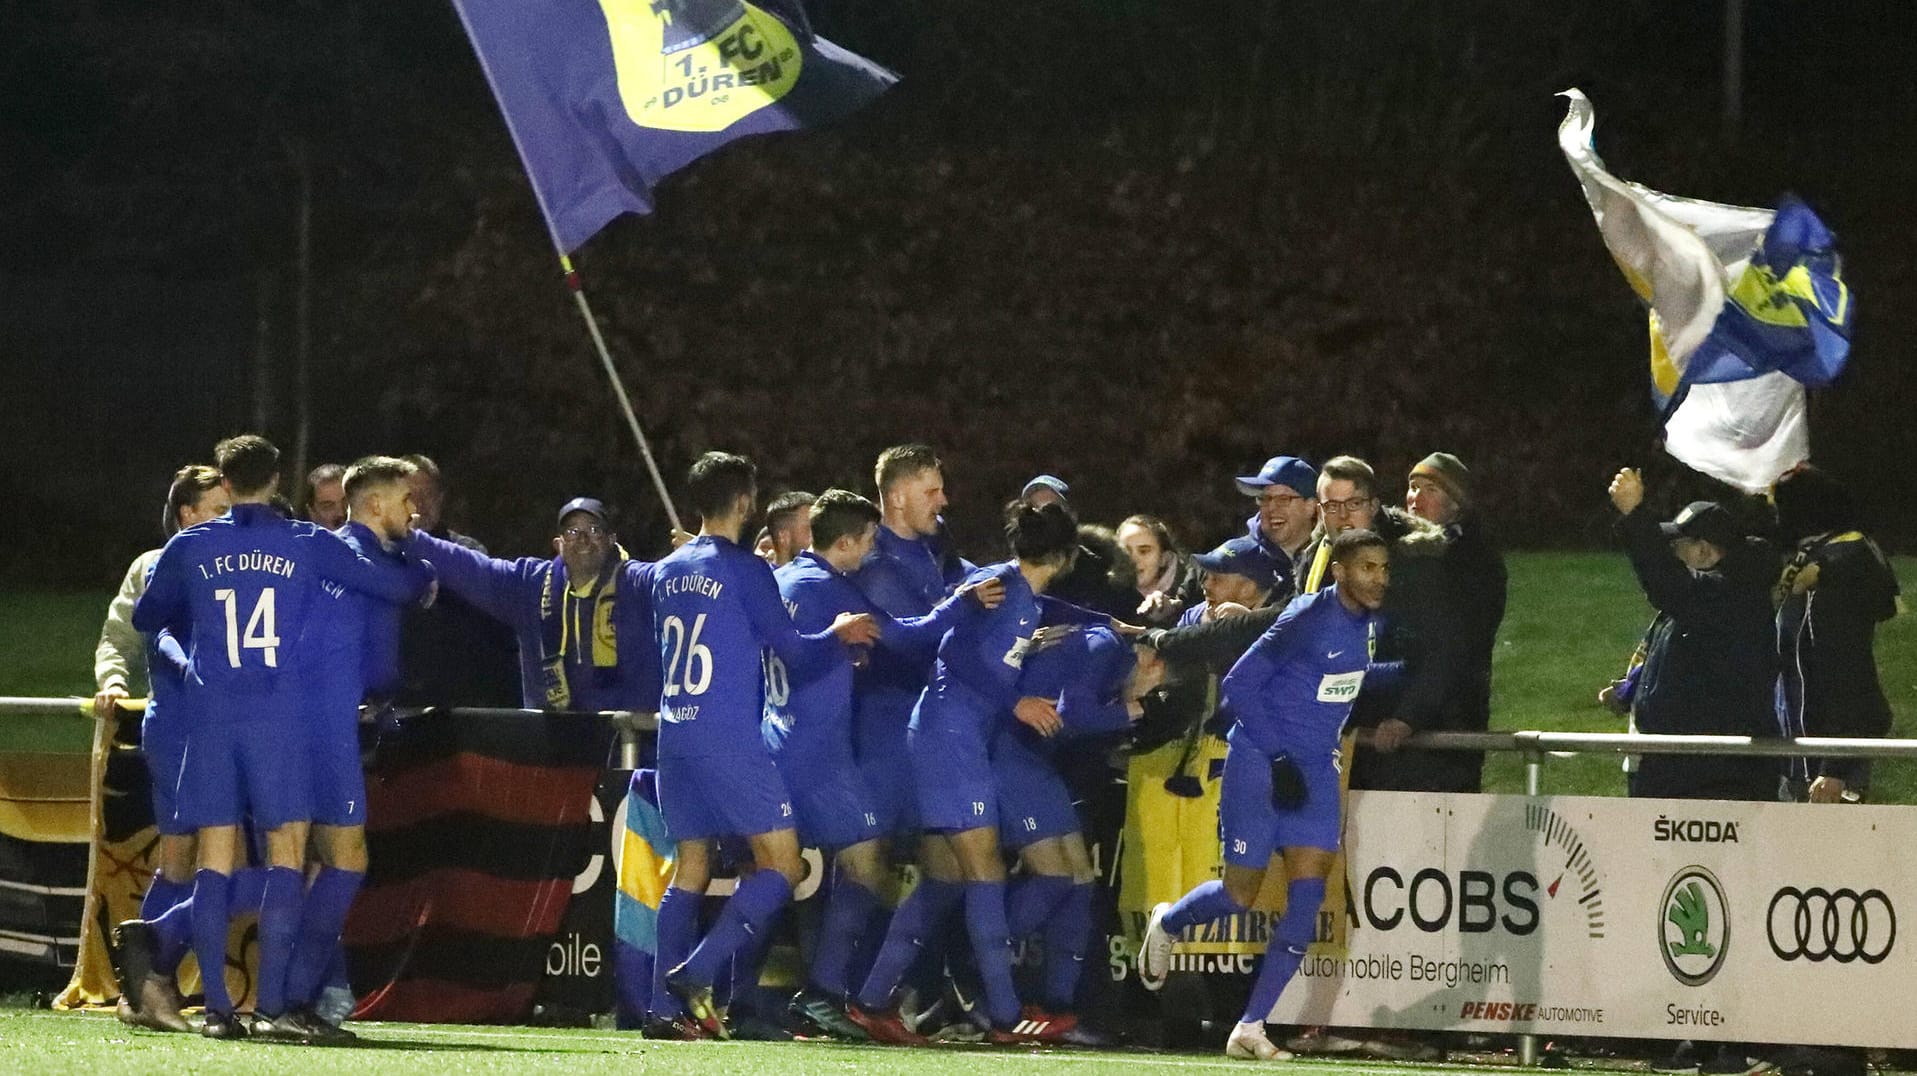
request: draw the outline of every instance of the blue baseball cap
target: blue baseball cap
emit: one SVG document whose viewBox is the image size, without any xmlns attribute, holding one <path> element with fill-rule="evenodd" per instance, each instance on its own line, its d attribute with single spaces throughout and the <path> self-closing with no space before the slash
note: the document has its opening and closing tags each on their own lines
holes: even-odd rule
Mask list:
<svg viewBox="0 0 1917 1076">
<path fill-rule="evenodd" d="M 1266 590 L 1274 587 L 1278 578 L 1278 567 L 1275 561 L 1248 535 L 1230 539 L 1208 553 L 1194 555 L 1192 560 L 1209 573 L 1239 575 L 1252 580 Z"/>
<path fill-rule="evenodd" d="M 578 497 L 566 502 L 558 512 L 557 521 L 558 525 L 563 527 L 565 519 L 576 512 L 583 512 L 594 517 L 604 526 L 610 526 L 609 515 L 605 506 L 600 500 L 588 497 Z"/>
<path fill-rule="evenodd" d="M 1028 498 L 1035 489 L 1042 488 L 1048 489 L 1055 493 L 1061 500 L 1069 500 L 1070 489 L 1069 484 L 1062 479 L 1049 474 L 1040 474 L 1027 482 L 1022 488 L 1020 494 L 1021 499 Z"/>
<path fill-rule="evenodd" d="M 1317 496 L 1316 485 L 1318 474 L 1315 468 L 1303 460 L 1292 456 L 1276 456 L 1268 459 L 1256 476 L 1237 476 L 1235 483 L 1240 492 L 1247 496 L 1256 497 L 1273 484 L 1286 486 L 1302 497 L 1311 498 Z"/>
</svg>

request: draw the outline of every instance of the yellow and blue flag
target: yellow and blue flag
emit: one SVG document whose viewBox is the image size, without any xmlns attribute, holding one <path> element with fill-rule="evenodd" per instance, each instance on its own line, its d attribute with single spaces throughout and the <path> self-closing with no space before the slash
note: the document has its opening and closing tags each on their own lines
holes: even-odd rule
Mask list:
<svg viewBox="0 0 1917 1076">
<path fill-rule="evenodd" d="M 651 211 L 655 184 L 706 154 L 746 135 L 798 129 L 839 120 L 875 98 L 898 79 L 894 73 L 813 33 L 798 0 L 550 0 L 453 0 L 501 107 L 555 242 L 562 255 L 574 251 L 617 215 Z"/>
<path fill-rule="evenodd" d="M 1754 492 L 1766 489 L 1779 475 L 1809 457 L 1803 387 L 1829 384 L 1847 362 L 1855 309 L 1829 229 L 1803 202 L 1786 197 L 1776 210 L 1728 205 L 1673 196 L 1613 177 L 1593 149 L 1594 108 L 1580 90 L 1565 91 L 1571 105 L 1559 130 L 1559 145 L 1583 189 L 1608 250 L 1635 292 L 1649 306 L 1651 393 L 1664 419 L 1666 450 L 1700 471 Z"/>
</svg>

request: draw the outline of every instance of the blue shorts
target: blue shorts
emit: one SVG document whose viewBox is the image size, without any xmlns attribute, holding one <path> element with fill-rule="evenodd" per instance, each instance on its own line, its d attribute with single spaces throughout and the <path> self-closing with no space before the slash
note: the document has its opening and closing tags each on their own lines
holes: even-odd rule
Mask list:
<svg viewBox="0 0 1917 1076">
<path fill-rule="evenodd" d="M 795 827 L 794 811 L 775 763 L 765 750 L 745 751 L 721 755 L 661 757 L 658 762 L 658 795 L 669 838 L 675 842 L 730 836 L 750 836 Z"/>
<path fill-rule="evenodd" d="M 358 707 L 362 691 L 357 669 L 346 675 L 320 675 L 311 682 L 303 724 L 309 735 L 309 750 L 312 761 L 312 822 L 341 828 L 366 825 L 366 788 L 358 737 Z"/>
<path fill-rule="evenodd" d="M 983 740 L 971 735 L 914 730 L 909 733 L 910 768 L 921 826 L 927 832 L 956 832 L 998 826 L 998 795 L 991 765 Z"/>
<path fill-rule="evenodd" d="M 1340 846 L 1341 808 L 1339 797 L 1340 764 L 1336 750 L 1315 758 L 1295 758 L 1306 789 L 1305 803 L 1298 809 L 1280 812 L 1272 803 L 1271 755 L 1234 741 L 1225 756 L 1219 813 L 1220 833 L 1227 864 L 1264 869 L 1277 849 L 1300 847 L 1334 851 Z"/>
<path fill-rule="evenodd" d="M 201 721 L 188 731 L 175 809 L 176 818 L 187 832 L 209 827 L 238 825 L 249 813 L 257 830 L 272 830 L 289 823 L 308 821 L 312 815 L 311 768 L 304 731 L 287 719 L 247 721 Z"/>
<path fill-rule="evenodd" d="M 1080 822 L 1069 791 L 1062 776 L 1051 762 L 1009 736 L 997 740 L 991 763 L 997 789 L 1001 845 L 1014 849 L 1080 831 Z"/>
<path fill-rule="evenodd" d="M 141 726 L 141 747 L 148 771 L 154 822 L 159 834 L 172 836 L 191 835 L 196 827 L 183 823 L 177 816 L 177 802 L 191 717 L 177 700 L 178 692 L 169 694 L 163 710 L 160 705 L 150 704 Z"/>
<path fill-rule="evenodd" d="M 881 831 L 887 835 L 914 836 L 921 830 L 920 815 L 912 768 L 909 764 L 902 765 L 900 756 L 887 759 L 862 759 L 859 764 L 860 777 L 877 815 Z"/>
<path fill-rule="evenodd" d="M 791 796 L 800 841 L 804 846 L 835 851 L 884 836 L 878 811 L 857 766 L 848 759 L 835 764 L 780 758 L 780 769 Z"/>
</svg>

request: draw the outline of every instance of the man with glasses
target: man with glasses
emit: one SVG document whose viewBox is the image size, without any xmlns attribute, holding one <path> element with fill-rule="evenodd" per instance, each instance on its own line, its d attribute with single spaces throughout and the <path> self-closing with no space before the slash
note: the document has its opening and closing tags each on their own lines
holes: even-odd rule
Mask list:
<svg viewBox="0 0 1917 1076">
<path fill-rule="evenodd" d="M 1277 456 L 1269 459 L 1256 475 L 1236 477 L 1236 486 L 1242 494 L 1257 499 L 1258 510 L 1247 522 L 1248 535 L 1266 555 L 1280 566 L 1278 588 L 1272 593 L 1271 604 L 1282 605 L 1292 594 L 1291 582 L 1298 557 L 1312 540 L 1319 509 L 1319 475 L 1308 463 L 1294 456 Z"/>
<path fill-rule="evenodd" d="M 653 642 L 650 587 L 654 564 L 630 559 L 620 547 L 605 505 L 597 499 L 579 496 L 558 511 L 554 558 L 498 559 L 416 529 L 407 537 L 405 553 L 433 562 L 443 587 L 514 630 L 519 648 L 523 704 L 526 708 L 585 711 L 624 709 L 656 710 L 659 702 L 659 656 Z"/>
</svg>

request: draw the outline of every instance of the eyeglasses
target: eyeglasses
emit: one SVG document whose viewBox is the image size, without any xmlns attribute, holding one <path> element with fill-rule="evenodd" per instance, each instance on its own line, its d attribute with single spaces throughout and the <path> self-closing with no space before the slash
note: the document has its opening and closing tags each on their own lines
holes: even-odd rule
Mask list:
<svg viewBox="0 0 1917 1076">
<path fill-rule="evenodd" d="M 610 533 L 608 529 L 597 524 L 586 525 L 568 528 L 562 531 L 562 536 L 568 540 L 573 541 L 602 538 Z"/>
<path fill-rule="evenodd" d="M 1288 509 L 1293 503 L 1307 499 L 1297 495 L 1288 493 L 1280 494 L 1267 493 L 1260 496 L 1258 500 L 1261 505 L 1275 507 L 1281 509 Z"/>
<path fill-rule="evenodd" d="M 1322 511 L 1328 514 L 1346 516 L 1359 513 L 1375 501 L 1375 497 L 1367 496 L 1365 497 L 1356 497 L 1344 500 L 1321 500 L 1319 504 Z"/>
</svg>

